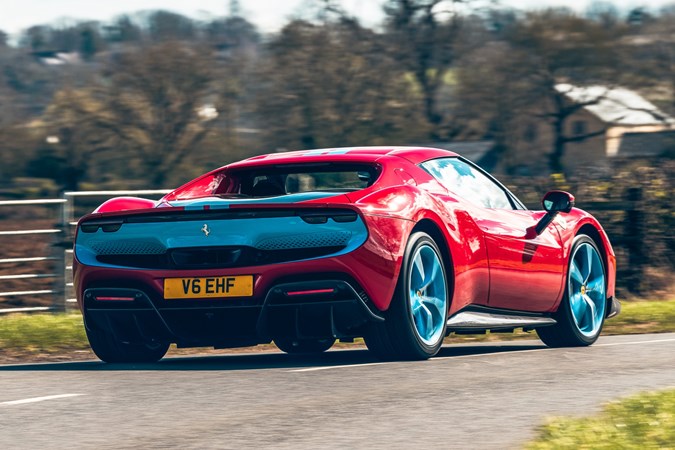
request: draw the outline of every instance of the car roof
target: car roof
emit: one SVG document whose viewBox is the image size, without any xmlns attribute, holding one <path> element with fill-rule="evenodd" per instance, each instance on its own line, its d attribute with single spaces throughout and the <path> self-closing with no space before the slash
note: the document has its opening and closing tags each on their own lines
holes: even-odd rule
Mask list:
<svg viewBox="0 0 675 450">
<path fill-rule="evenodd" d="M 325 162 L 373 162 L 386 155 L 402 157 L 414 164 L 430 159 L 440 157 L 459 156 L 455 153 L 447 150 L 425 147 L 408 147 L 392 146 L 390 147 L 355 147 L 331 148 L 285 152 L 267 154 L 256 156 L 226 166 L 233 169 L 259 166 L 273 164 L 291 164 Z"/>
</svg>

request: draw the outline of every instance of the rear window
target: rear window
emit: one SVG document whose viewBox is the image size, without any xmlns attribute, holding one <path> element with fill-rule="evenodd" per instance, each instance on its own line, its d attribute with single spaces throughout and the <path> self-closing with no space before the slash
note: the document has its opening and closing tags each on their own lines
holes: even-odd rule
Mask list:
<svg viewBox="0 0 675 450">
<path fill-rule="evenodd" d="M 379 170 L 377 166 L 364 164 L 340 164 L 325 163 L 321 164 L 284 165 L 225 171 L 209 175 L 186 185 L 167 197 L 167 200 L 175 200 L 196 198 L 210 196 L 237 197 L 268 197 L 307 192 L 324 192 L 329 191 L 344 192 L 360 190 L 370 186 L 374 183 L 379 175 Z"/>
</svg>

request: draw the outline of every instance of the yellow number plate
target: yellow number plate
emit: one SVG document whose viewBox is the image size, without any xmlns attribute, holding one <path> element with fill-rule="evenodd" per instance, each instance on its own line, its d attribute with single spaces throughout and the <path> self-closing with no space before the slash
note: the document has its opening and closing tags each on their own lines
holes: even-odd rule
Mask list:
<svg viewBox="0 0 675 450">
<path fill-rule="evenodd" d="M 197 278 L 170 278 L 164 280 L 164 299 L 211 298 L 234 297 L 247 297 L 253 295 L 253 275 L 244 275 L 242 276 L 219 277 Z"/>
</svg>

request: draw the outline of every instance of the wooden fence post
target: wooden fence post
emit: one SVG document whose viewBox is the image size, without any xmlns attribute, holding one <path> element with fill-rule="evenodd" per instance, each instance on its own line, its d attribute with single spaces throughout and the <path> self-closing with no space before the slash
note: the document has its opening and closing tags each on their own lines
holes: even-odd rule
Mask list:
<svg viewBox="0 0 675 450">
<path fill-rule="evenodd" d="M 625 198 L 629 201 L 629 209 L 626 210 L 625 219 L 625 230 L 626 246 L 629 252 L 628 257 L 629 267 L 627 271 L 628 275 L 628 283 L 630 291 L 639 292 L 642 286 L 642 278 L 645 262 L 644 240 L 645 236 L 645 231 L 644 216 L 642 200 L 642 189 L 638 187 L 628 188 Z"/>
</svg>

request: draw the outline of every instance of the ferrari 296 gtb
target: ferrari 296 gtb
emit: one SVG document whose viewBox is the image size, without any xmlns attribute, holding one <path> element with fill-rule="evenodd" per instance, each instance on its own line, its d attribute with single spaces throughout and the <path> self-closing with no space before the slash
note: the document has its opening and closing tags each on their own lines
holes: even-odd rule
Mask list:
<svg viewBox="0 0 675 450">
<path fill-rule="evenodd" d="M 615 298 L 616 259 L 606 233 L 594 217 L 575 207 L 572 194 L 551 190 L 543 199 L 543 210 L 529 210 L 511 192 L 486 172 L 455 153 L 440 149 L 408 147 L 362 147 L 312 150 L 257 156 L 211 171 L 157 200 L 124 197 L 108 200 L 78 222 L 74 251 L 74 282 L 90 345 L 99 358 L 108 362 L 147 362 L 162 359 L 171 343 L 181 347 L 238 347 L 273 342 L 287 353 L 317 353 L 329 349 L 337 339 L 347 342 L 362 336 L 371 352 L 384 359 L 425 359 L 437 354 L 447 334 L 492 331 L 535 330 L 545 344 L 552 346 L 590 346 L 599 336 L 605 319 L 618 313 L 620 305 Z"/>
</svg>

